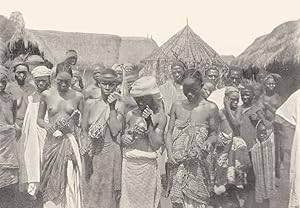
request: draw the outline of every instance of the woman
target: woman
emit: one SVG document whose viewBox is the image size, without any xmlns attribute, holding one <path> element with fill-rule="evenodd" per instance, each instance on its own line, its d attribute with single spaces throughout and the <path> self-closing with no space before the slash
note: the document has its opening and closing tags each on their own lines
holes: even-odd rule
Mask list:
<svg viewBox="0 0 300 208">
<path fill-rule="evenodd" d="M 86 162 L 90 161 L 90 170 L 86 169 L 86 178 L 88 183 L 87 192 L 85 195 L 87 208 L 117 208 L 120 199 L 121 177 L 121 151 L 118 139 L 118 134 L 122 131 L 123 125 L 123 104 L 116 100 L 121 97 L 115 91 L 119 82 L 116 72 L 111 69 L 104 69 L 99 78 L 99 84 L 101 91 L 101 97 L 98 99 L 91 99 L 86 102 L 83 117 L 82 128 L 84 133 L 82 154 L 88 153 L 89 158 Z"/>
<path fill-rule="evenodd" d="M 177 102 L 172 105 L 167 137 L 167 141 L 166 146 L 169 160 L 168 168 L 171 171 L 169 176 L 171 184 L 170 196 L 173 207 L 189 207 L 194 208 L 203 207 L 207 207 L 209 201 L 211 184 L 210 185 L 212 171 L 210 161 L 208 157 L 213 143 L 216 141 L 216 135 L 218 124 L 218 107 L 213 103 L 208 101 L 201 96 L 202 79 L 201 72 L 194 70 L 189 70 L 184 73 L 183 90 L 187 100 Z"/>
<path fill-rule="evenodd" d="M 79 176 L 81 172 L 81 163 L 78 145 L 78 141 L 76 137 L 76 127 L 79 123 L 79 115 L 83 107 L 83 95 L 76 91 L 70 89 L 71 82 L 73 74 L 70 68 L 60 67 L 56 68 L 56 75 L 57 87 L 46 90 L 41 94 L 38 116 L 38 125 L 46 130 L 47 134 L 44 146 L 41 182 L 41 189 L 43 196 L 44 208 L 50 207 L 61 208 L 66 207 L 81 208 L 82 206 L 81 199 L 80 180 Z M 45 122 L 45 116 L 47 112 L 49 123 Z"/>
<path fill-rule="evenodd" d="M 160 173 L 157 160 L 158 156 L 157 151 L 163 145 L 163 139 L 166 123 L 166 116 L 160 110 L 159 104 L 156 103 L 156 99 L 160 94 L 159 88 L 157 87 L 155 77 L 142 77 L 133 83 L 130 93 L 134 98 L 137 104 L 137 108 L 127 113 L 126 118 L 126 129 L 124 134 L 122 137 L 123 152 L 122 175 L 122 193 L 120 205 L 120 208 L 157 208 L 159 204 L 161 189 Z"/>
</svg>

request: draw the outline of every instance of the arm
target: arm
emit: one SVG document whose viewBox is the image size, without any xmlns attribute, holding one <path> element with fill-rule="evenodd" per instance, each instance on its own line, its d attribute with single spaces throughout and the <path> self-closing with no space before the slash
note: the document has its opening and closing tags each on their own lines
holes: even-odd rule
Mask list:
<svg viewBox="0 0 300 208">
<path fill-rule="evenodd" d="M 217 138 L 217 133 L 219 125 L 219 110 L 215 103 L 209 103 L 209 108 L 210 112 L 208 121 L 209 127 L 209 135 L 207 140 L 207 144 L 208 143 L 211 145 L 216 142 Z"/>
<path fill-rule="evenodd" d="M 38 113 L 37 124 L 42 128 L 47 129 L 48 127 L 48 125 L 44 120 L 47 109 L 46 94 L 42 93 L 40 99 L 40 101 Z"/>
<path fill-rule="evenodd" d="M 168 157 L 172 160 L 172 147 L 173 139 L 172 137 L 175 125 L 176 115 L 176 111 L 177 105 L 174 103 L 171 108 L 170 114 L 170 118 L 169 121 L 167 134 L 165 144 L 166 142 L 166 148 L 168 156 Z M 175 159 L 174 161 L 173 161 L 171 161 L 176 163 Z"/>
<path fill-rule="evenodd" d="M 240 126 L 240 108 L 237 109 L 237 113 L 235 116 L 232 110 L 230 109 L 226 109 L 226 110 L 228 114 L 228 119 L 229 121 L 235 129 L 238 129 Z"/>
<path fill-rule="evenodd" d="M 13 100 L 12 110 L 13 116 L 13 122 L 15 123 L 17 115 L 17 100 Z"/>
<path fill-rule="evenodd" d="M 124 116 L 123 116 L 117 112 L 116 107 L 115 108 L 116 101 L 112 102 L 114 103 L 110 103 L 110 112 L 108 121 L 108 125 L 110 129 L 112 136 L 112 137 L 116 137 L 121 131 L 122 130 L 124 125 L 123 126 L 124 120 Z"/>
<path fill-rule="evenodd" d="M 164 144 L 164 134 L 167 121 L 167 119 L 165 115 L 161 113 L 157 113 L 159 114 L 153 117 L 153 121 L 154 125 L 153 126 L 151 124 L 149 127 L 149 132 L 148 134 L 151 148 L 156 151 L 157 150 Z M 156 123 L 159 125 L 155 125 Z M 158 127 L 153 127 L 156 126 Z"/>
</svg>

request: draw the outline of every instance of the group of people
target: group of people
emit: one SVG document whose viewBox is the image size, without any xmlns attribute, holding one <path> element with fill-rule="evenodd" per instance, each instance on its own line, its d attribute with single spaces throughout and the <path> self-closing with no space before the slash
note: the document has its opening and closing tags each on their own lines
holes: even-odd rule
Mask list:
<svg viewBox="0 0 300 208">
<path fill-rule="evenodd" d="M 26 195 L 32 201 L 42 200 L 43 208 L 156 208 L 161 207 L 162 184 L 161 180 L 162 168 L 166 175 L 165 195 L 171 202 L 173 208 L 240 207 L 249 208 L 270 207 L 270 198 L 275 189 L 275 179 L 279 176 L 284 146 L 279 138 L 284 137 L 283 128 L 288 126 L 291 130 L 296 121 L 285 118 L 286 113 L 284 108 L 276 115 L 277 110 L 283 102 L 275 89 L 280 76 L 270 73 L 260 82 L 243 81 L 241 70 L 233 67 L 229 69 L 225 87 L 219 89 L 217 84 L 220 78 L 219 70 L 214 67 L 207 68 L 203 74 L 198 69 L 192 68 L 186 69 L 182 62 L 175 62 L 170 66 L 173 79 L 158 87 L 153 76 L 139 76 L 133 65 L 115 65 L 111 68 L 98 65 L 93 72 L 94 83 L 88 86 L 84 86 L 81 76 L 73 67 L 77 61 L 77 51 L 69 50 L 65 61 L 50 69 L 42 65 L 30 71 L 27 63 L 22 62 L 14 64 L 15 81 L 9 81 L 8 69 L 0 66 L 0 207 L 18 207 L 18 197 Z M 34 85 L 28 81 L 28 75 L 33 77 Z"/>
</svg>

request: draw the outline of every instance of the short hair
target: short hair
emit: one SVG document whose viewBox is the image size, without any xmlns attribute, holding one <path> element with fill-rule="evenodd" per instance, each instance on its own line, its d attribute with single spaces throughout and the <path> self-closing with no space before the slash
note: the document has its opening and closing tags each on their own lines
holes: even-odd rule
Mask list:
<svg viewBox="0 0 300 208">
<path fill-rule="evenodd" d="M 70 53 L 74 53 L 77 54 L 77 51 L 73 49 L 70 49 L 66 51 L 66 54 Z"/>
<path fill-rule="evenodd" d="M 14 64 L 13 68 L 13 72 L 15 72 L 17 67 L 20 66 L 24 66 L 28 69 L 26 70 L 29 71 L 29 65 L 25 62 L 19 62 L 15 64 Z"/>
<path fill-rule="evenodd" d="M 207 75 L 208 71 L 214 70 L 219 72 L 217 73 L 220 73 L 217 67 L 215 66 L 211 66 L 207 67 L 204 71 L 204 75 Z"/>
<path fill-rule="evenodd" d="M 186 70 L 183 76 L 183 79 L 190 78 L 194 79 L 201 84 L 203 83 L 203 80 L 201 72 L 195 69 L 191 69 L 193 68 Z"/>
<path fill-rule="evenodd" d="M 242 69 L 240 67 L 236 66 L 230 66 L 229 69 L 227 76 L 227 77 L 231 77 L 230 76 L 233 71 L 238 72 L 239 72 L 241 77 L 242 77 Z"/>
<path fill-rule="evenodd" d="M 73 74 L 71 66 L 65 63 L 66 62 L 62 62 L 58 64 L 57 63 L 56 71 L 56 75 L 55 73 L 56 77 L 60 72 L 65 72 L 69 73 L 73 78 Z"/>
</svg>

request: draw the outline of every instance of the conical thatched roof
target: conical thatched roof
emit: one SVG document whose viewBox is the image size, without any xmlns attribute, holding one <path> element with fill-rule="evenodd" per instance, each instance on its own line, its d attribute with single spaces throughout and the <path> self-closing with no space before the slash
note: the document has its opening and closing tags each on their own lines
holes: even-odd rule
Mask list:
<svg viewBox="0 0 300 208">
<path fill-rule="evenodd" d="M 276 62 L 283 64 L 292 62 L 293 63 L 300 63 L 300 19 L 296 21 L 290 21 L 282 24 L 277 27 L 269 34 L 262 36 L 258 38 L 241 54 L 231 63 L 237 65 L 243 68 L 248 68 L 249 66 L 262 68 L 266 68 L 271 63 Z"/>
<path fill-rule="evenodd" d="M 203 72 L 205 68 L 211 66 L 215 66 L 220 69 L 222 73 L 227 70 L 227 65 L 218 54 L 214 49 L 213 49 L 195 33 L 193 31 L 187 24 L 183 29 L 178 32 L 159 48 L 155 50 L 152 54 L 143 61 L 146 65 L 144 74 L 156 74 L 157 78 L 159 78 L 158 82 L 164 82 L 164 79 L 170 79 L 170 66 L 173 61 L 178 60 L 184 63 L 187 68 L 192 65 L 199 69 Z"/>
</svg>

